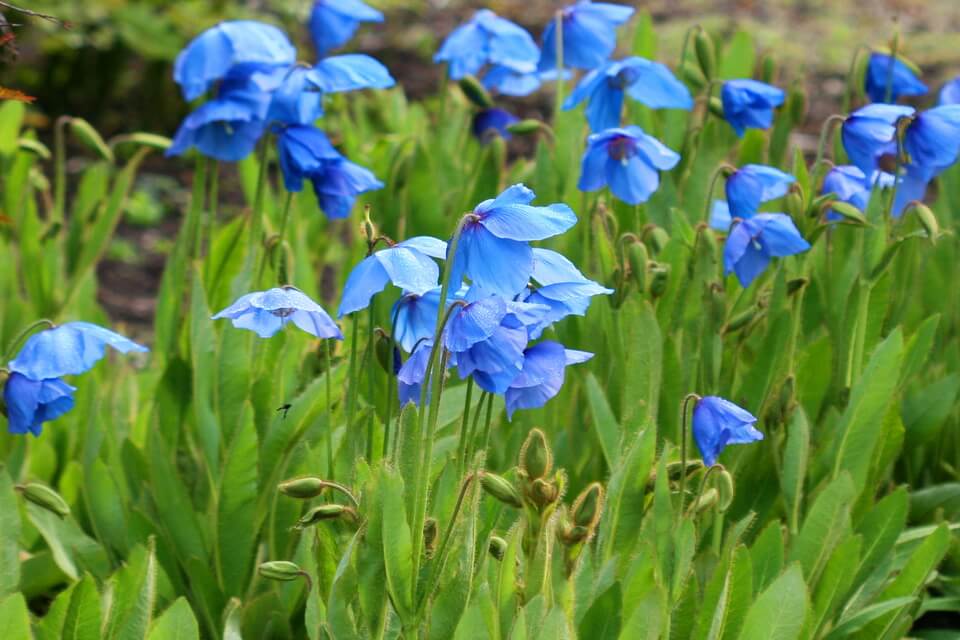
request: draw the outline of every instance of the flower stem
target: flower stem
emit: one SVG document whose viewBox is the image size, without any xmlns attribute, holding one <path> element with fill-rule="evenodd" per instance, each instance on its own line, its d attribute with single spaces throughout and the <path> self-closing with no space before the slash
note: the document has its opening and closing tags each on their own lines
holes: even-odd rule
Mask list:
<svg viewBox="0 0 960 640">
<path fill-rule="evenodd" d="M 558 10 L 555 15 L 556 47 L 555 55 L 556 59 L 556 74 L 557 72 L 555 95 L 555 105 L 553 122 L 555 127 L 562 108 L 564 100 L 564 54 L 563 31 L 563 10 Z"/>
<path fill-rule="evenodd" d="M 275 268 L 278 274 L 281 272 L 281 263 L 284 259 L 283 245 L 290 216 L 294 196 L 294 192 L 288 192 L 285 200 L 279 229 L 277 246 L 279 250 L 278 251 Z M 287 284 L 285 282 L 281 284 Z"/>
<path fill-rule="evenodd" d="M 492 407 L 494 396 L 492 393 L 487 393 L 487 402 L 483 435 L 481 439 L 483 442 L 483 451 L 488 454 L 491 429 L 492 415 Z"/>
<path fill-rule="evenodd" d="M 688 407 L 691 400 L 700 401 L 700 396 L 696 394 L 689 394 L 682 400 L 681 411 L 681 474 L 679 482 L 679 502 L 677 524 L 682 518 L 685 499 L 685 490 L 687 470 L 687 455 Z"/>
<path fill-rule="evenodd" d="M 466 458 L 468 451 L 468 430 L 470 419 L 470 415 L 473 387 L 474 389 L 474 380 L 472 376 L 468 378 L 464 405 L 459 436 L 459 449 L 457 458 L 459 467 L 458 468 L 461 474 L 466 467 L 467 463 Z"/>
<path fill-rule="evenodd" d="M 350 437 L 351 447 L 351 458 L 355 458 L 357 452 L 356 449 L 355 440 L 352 436 L 352 430 L 356 401 L 356 397 L 358 392 L 356 379 L 357 375 L 357 357 L 359 334 L 359 320 L 355 315 L 352 320 L 350 353 L 348 369 L 348 375 L 349 385 L 347 398 L 346 419 L 346 437 Z"/>
<path fill-rule="evenodd" d="M 56 119 L 54 130 L 54 162 L 55 166 L 54 185 L 54 194 L 53 223 L 62 223 L 64 219 L 65 207 L 66 179 L 66 157 L 65 128 L 72 118 L 68 116 L 62 116 Z"/>
<path fill-rule="evenodd" d="M 396 335 L 400 306 L 394 311 L 391 325 L 390 344 L 386 381 L 386 404 L 383 449 L 383 457 L 387 457 L 389 449 L 389 443 L 391 426 L 394 394 L 396 394 L 396 386 L 394 382 L 396 374 L 394 370 L 394 355 L 397 349 Z"/>
<path fill-rule="evenodd" d="M 367 353 L 367 361 L 369 366 L 374 366 L 373 361 L 375 357 L 374 349 L 375 302 L 372 298 L 368 310 L 368 330 Z M 375 410 L 371 412 L 367 422 L 367 434 L 366 451 L 367 459 L 372 465 L 374 462 L 374 438 Z M 368 372 L 368 392 L 371 403 L 373 401 L 375 388 L 375 377 L 370 369 Z"/>
<path fill-rule="evenodd" d="M 331 381 L 333 366 L 330 344 L 332 339 L 325 339 L 324 346 L 326 363 L 325 382 L 327 425 L 326 452 L 328 469 L 327 474 L 330 481 L 333 481 L 335 476 L 334 465 L 333 439 L 334 433 Z"/>
<path fill-rule="evenodd" d="M 49 329 L 56 326 L 54 322 L 48 319 L 41 319 L 32 323 L 25 328 L 18 334 L 14 338 L 10 343 L 4 353 L 3 362 L 6 362 L 13 358 L 14 353 L 22 341 L 26 339 L 34 330 L 44 325 Z"/>
</svg>

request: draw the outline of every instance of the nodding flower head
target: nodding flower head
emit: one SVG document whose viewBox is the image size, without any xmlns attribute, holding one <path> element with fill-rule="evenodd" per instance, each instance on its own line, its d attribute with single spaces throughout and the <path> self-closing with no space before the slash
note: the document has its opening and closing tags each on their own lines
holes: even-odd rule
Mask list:
<svg viewBox="0 0 960 640">
<path fill-rule="evenodd" d="M 692 426 L 694 440 L 701 453 L 705 465 L 709 467 L 715 464 L 718 456 L 728 444 L 745 444 L 763 439 L 763 434 L 754 427 L 757 418 L 744 409 L 729 401 L 715 396 L 707 396 L 698 400 L 693 411 Z"/>
<path fill-rule="evenodd" d="M 609 129 L 590 136 L 582 162 L 581 175 L 578 187 L 581 191 L 596 191 L 608 185 L 617 198 L 630 204 L 637 204 L 647 201 L 660 185 L 659 171 L 672 169 L 679 161 L 679 155 L 635 125 L 622 128 Z"/>
<path fill-rule="evenodd" d="M 211 318 L 216 319 L 229 318 L 234 327 L 252 330 L 261 338 L 269 338 L 292 321 L 300 329 L 318 338 L 330 338 L 343 339 L 343 334 L 324 309 L 297 288 L 288 285 L 259 292 L 254 292 L 241 296 L 231 305 Z"/>
<path fill-rule="evenodd" d="M 749 79 L 738 79 L 724 82 L 721 91 L 721 98 L 724 116 L 739 137 L 743 136 L 747 128 L 767 129 L 772 125 L 775 108 L 784 104 L 785 94 L 781 89 L 762 82 Z"/>
<path fill-rule="evenodd" d="M 580 0 L 574 4 L 561 9 L 563 62 L 563 66 L 590 70 L 602 65 L 613 53 L 616 47 L 617 34 L 616 29 L 630 19 L 635 9 L 629 6 L 584 0 Z M 557 65 L 557 41 L 556 20 L 551 20 L 544 30 L 539 68 L 543 70 L 555 69 Z"/>
<path fill-rule="evenodd" d="M 360 0 L 316 0 L 313 5 L 309 21 L 309 28 L 318 56 L 322 56 L 328 51 L 341 46 L 351 39 L 361 22 L 384 22 L 384 17 L 381 12 L 369 6 Z"/>
<path fill-rule="evenodd" d="M 735 273 L 743 288 L 749 286 L 755 278 L 759 276 L 774 257 L 783 257 L 807 251 L 810 247 L 809 243 L 803 238 L 790 217 L 781 213 L 762 213 L 741 221 L 733 226 L 727 238 L 724 248 L 724 260 L 725 274 Z"/>
<path fill-rule="evenodd" d="M 434 57 L 434 62 L 446 62 L 449 67 L 449 77 L 456 81 L 467 75 L 475 74 L 486 64 L 502 66 L 523 73 L 535 71 L 540 55 L 539 50 L 533 39 L 526 30 L 512 22 L 498 16 L 490 10 L 482 9 L 474 14 L 470 20 L 453 31 L 446 39 Z"/>
<path fill-rule="evenodd" d="M 901 59 L 879 52 L 874 52 L 870 55 L 864 80 L 865 84 L 864 88 L 871 101 L 876 103 L 889 102 L 895 102 L 900 96 L 919 96 L 928 93 L 928 88 L 907 65 Z"/>
</svg>

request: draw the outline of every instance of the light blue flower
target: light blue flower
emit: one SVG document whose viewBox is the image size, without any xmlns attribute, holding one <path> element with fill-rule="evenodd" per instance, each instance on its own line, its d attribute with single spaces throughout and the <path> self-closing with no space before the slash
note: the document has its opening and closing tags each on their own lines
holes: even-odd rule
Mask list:
<svg viewBox="0 0 960 640">
<path fill-rule="evenodd" d="M 221 23 L 203 32 L 188 44 L 178 55 L 174 67 L 174 80 L 180 85 L 186 101 L 194 100 L 207 91 L 213 83 L 230 75 L 246 76 L 255 71 L 293 64 L 297 58 L 295 48 L 281 30 L 271 25 L 254 21 L 230 21 Z"/>
<path fill-rule="evenodd" d="M 585 277 L 570 260 L 555 251 L 534 247 L 534 270 L 531 278 L 539 285 L 526 295 L 525 302 L 543 305 L 549 308 L 538 322 L 528 325 L 529 338 L 538 339 L 543 331 L 561 319 L 570 315 L 585 316 L 593 296 L 613 294 L 613 290 L 605 287 Z"/>
<path fill-rule="evenodd" d="M 486 64 L 504 66 L 519 72 L 531 72 L 535 70 L 540 54 L 539 50 L 533 39 L 526 30 L 512 22 L 498 16 L 490 10 L 482 9 L 473 16 L 470 21 L 454 30 L 446 39 L 434 57 L 434 63 L 446 62 L 449 67 L 449 77 L 456 81 L 467 75 L 476 74 Z"/>
<path fill-rule="evenodd" d="M 724 264 L 726 276 L 734 271 L 743 287 L 748 287 L 756 277 L 760 275 L 774 257 L 784 257 L 807 251 L 810 247 L 809 243 L 802 237 L 790 217 L 781 213 L 762 213 L 743 220 L 731 228 L 724 247 Z"/>
<path fill-rule="evenodd" d="M 354 268 L 347 279 L 338 313 L 339 317 L 368 307 L 372 297 L 384 289 L 390 283 L 414 295 L 421 296 L 438 286 L 439 270 L 434 258 L 441 259 L 445 258 L 447 247 L 446 242 L 427 236 L 417 236 L 378 251 L 367 257 Z"/>
<path fill-rule="evenodd" d="M 512 420 L 512 416 L 517 409 L 532 409 L 541 407 L 558 394 L 563 384 L 565 376 L 565 368 L 570 365 L 585 362 L 592 358 L 594 354 L 587 352 L 565 349 L 561 344 L 551 341 L 543 341 L 528 348 L 524 351 L 521 371 L 513 380 L 505 393 L 505 399 L 508 418 Z"/>
<path fill-rule="evenodd" d="M 397 375 L 398 389 L 401 407 L 411 402 L 419 406 L 423 382 L 426 376 L 433 344 L 432 340 L 426 339 L 417 342 L 411 355 L 401 367 Z"/>
<path fill-rule="evenodd" d="M 554 81 L 559 77 L 557 71 L 518 71 L 505 66 L 493 66 L 483 76 L 482 83 L 485 88 L 492 91 L 496 91 L 504 95 L 519 97 L 527 96 L 538 90 L 543 83 Z M 572 77 L 572 73 L 568 70 L 564 70 L 562 76 L 566 80 Z"/>
<path fill-rule="evenodd" d="M 919 79 L 909 67 L 900 60 L 886 54 L 875 52 L 870 55 L 865 75 L 865 90 L 871 101 L 876 103 L 895 102 L 900 96 L 918 96 L 926 94 L 928 90 L 927 86 Z M 889 86 L 891 95 L 886 95 Z"/>
<path fill-rule="evenodd" d="M 612 55 L 616 47 L 616 29 L 630 19 L 634 12 L 634 8 L 629 6 L 585 0 L 581 0 L 572 5 L 565 7 L 561 12 L 562 30 L 563 66 L 589 70 L 600 66 Z M 539 65 L 540 70 L 555 69 L 557 47 L 556 20 L 551 20 L 544 29 L 542 53 Z"/>
<path fill-rule="evenodd" d="M 316 0 L 313 5 L 309 20 L 309 28 L 318 56 L 323 56 L 328 51 L 341 46 L 351 39 L 361 22 L 384 22 L 384 17 L 382 13 L 359 0 Z"/>
<path fill-rule="evenodd" d="M 960 76 L 957 76 L 943 85 L 939 93 L 938 105 L 960 104 Z"/>
<path fill-rule="evenodd" d="M 507 127 L 521 120 L 508 111 L 498 108 L 489 108 L 478 111 L 474 116 L 472 123 L 472 134 L 482 143 L 486 143 L 492 138 L 499 136 L 508 141 L 512 137 Z"/>
<path fill-rule="evenodd" d="M 77 321 L 67 323 L 33 334 L 28 338 L 15 358 L 9 364 L 9 370 L 20 374 L 34 381 L 52 380 L 67 375 L 77 375 L 86 372 L 105 355 L 106 348 L 110 347 L 122 353 L 134 352 L 148 352 L 147 348 L 134 342 L 123 336 L 100 326 L 87 322 Z"/>
<path fill-rule="evenodd" d="M 904 147 L 909 156 L 911 163 L 937 174 L 954 163 L 960 153 L 960 104 L 939 106 L 916 114 L 904 133 Z"/>
<path fill-rule="evenodd" d="M 658 188 L 660 183 L 659 171 L 672 169 L 680 161 L 680 156 L 653 137 L 648 135 L 640 127 L 632 126 L 610 129 L 591 135 L 582 161 L 581 172 L 578 188 L 582 191 L 595 191 L 607 186 L 616 197 L 629 204 L 645 203 Z"/>
<path fill-rule="evenodd" d="M 22 434 L 31 433 L 35 436 L 41 435 L 42 423 L 54 420 L 72 409 L 74 405 L 73 393 L 76 389 L 59 378 L 34 380 L 14 371 L 6 380 L 3 393 L 9 432 L 13 434 Z"/>
<path fill-rule="evenodd" d="M 566 205 L 530 206 L 535 194 L 521 183 L 508 188 L 495 199 L 487 200 L 477 206 L 463 225 L 453 262 L 451 283 L 461 283 L 464 275 L 483 290 L 511 298 L 525 289 L 533 270 L 533 253 L 528 241 L 542 240 L 564 232 L 577 223 L 576 214 Z"/>
<path fill-rule="evenodd" d="M 705 466 L 709 467 L 714 465 L 723 449 L 730 444 L 745 444 L 764 439 L 763 434 L 754 427 L 757 418 L 742 408 L 722 398 L 714 396 L 707 396 L 698 400 L 693 411 L 692 426 L 694 440 L 700 452 Z"/>
<path fill-rule="evenodd" d="M 300 329 L 318 338 L 329 338 L 344 339 L 341 331 L 321 306 L 293 286 L 285 286 L 264 291 L 246 294 L 237 299 L 233 304 L 213 316 L 212 319 L 229 318 L 235 328 L 249 329 L 262 338 L 270 338 L 291 321 Z"/>
<path fill-rule="evenodd" d="M 786 95 L 781 89 L 762 82 L 749 79 L 738 79 L 724 82 L 721 89 L 721 98 L 724 116 L 739 137 L 743 136 L 747 128 L 767 129 L 772 126 L 775 108 L 783 104 Z"/>
<path fill-rule="evenodd" d="M 853 165 L 840 165 L 831 169 L 824 178 L 822 189 L 823 194 L 833 193 L 839 201 L 848 203 L 861 211 L 866 212 L 873 188 L 877 186 L 884 188 L 892 186 L 894 178 L 891 174 L 883 172 L 875 172 L 869 181 L 859 168 Z M 830 209 L 825 217 L 829 221 L 839 221 L 844 217 Z"/>
<path fill-rule="evenodd" d="M 653 109 L 672 108 L 690 110 L 693 106 L 693 100 L 686 86 L 676 78 L 670 70 L 662 64 L 634 56 L 618 61 L 611 61 L 585 75 L 572 93 L 563 104 L 563 109 L 568 111 L 587 99 L 586 115 L 592 131 L 600 131 L 620 126 L 622 107 L 625 93 L 635 100 Z"/>
<path fill-rule="evenodd" d="M 844 122 L 841 128 L 841 137 L 844 148 L 851 163 L 856 166 L 866 175 L 871 175 L 879 169 L 879 160 L 883 155 L 895 154 L 897 150 L 896 133 L 896 125 L 900 119 L 912 116 L 916 112 L 912 107 L 877 103 L 865 106 L 853 112 Z"/>
</svg>

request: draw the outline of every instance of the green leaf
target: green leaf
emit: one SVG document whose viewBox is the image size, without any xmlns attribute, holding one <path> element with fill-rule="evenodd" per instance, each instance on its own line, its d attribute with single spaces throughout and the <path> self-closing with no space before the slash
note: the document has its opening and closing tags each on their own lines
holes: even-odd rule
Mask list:
<svg viewBox="0 0 960 640">
<path fill-rule="evenodd" d="M 585 379 L 586 392 L 589 403 L 593 425 L 609 468 L 614 468 L 618 462 L 619 456 L 620 429 L 603 389 L 593 373 L 588 373 Z"/>
<path fill-rule="evenodd" d="M 234 438 L 227 452 L 219 488 L 217 527 L 218 544 L 216 548 L 219 566 L 219 573 L 225 594 L 238 596 L 244 593 L 252 568 L 259 529 L 256 525 L 256 507 L 258 492 L 258 444 L 252 409 L 246 405 Z"/>
<path fill-rule="evenodd" d="M 199 640 L 199 630 L 197 621 L 189 604 L 184 597 L 180 597 L 156 620 L 149 633 L 148 640 Z"/>
<path fill-rule="evenodd" d="M 788 429 L 786 446 L 783 457 L 783 464 L 781 478 L 784 500 L 786 504 L 791 531 L 797 531 L 799 524 L 800 510 L 803 497 L 804 483 L 806 479 L 810 447 L 810 427 L 805 413 L 802 408 L 798 408 L 792 415 Z"/>
<path fill-rule="evenodd" d="M 594 600 L 579 626 L 578 637 L 600 640 L 615 640 L 619 637 L 622 621 L 622 594 L 620 582 L 615 582 Z"/>
<path fill-rule="evenodd" d="M 860 536 L 851 536 L 836 546 L 827 563 L 821 579 L 818 584 L 813 600 L 813 608 L 810 629 L 816 635 L 833 616 L 835 612 L 844 601 L 851 588 L 855 583 L 857 565 L 860 559 L 863 540 Z"/>
<path fill-rule="evenodd" d="M 119 554 L 125 554 L 129 548 L 128 537 L 129 533 L 124 501 L 116 499 L 120 493 L 114 479 L 103 460 L 98 458 L 91 464 L 85 464 L 83 492 L 93 528 L 98 538 Z"/>
<path fill-rule="evenodd" d="M 623 380 L 623 392 L 621 398 L 621 422 L 627 433 L 635 433 L 644 426 L 656 420 L 660 393 L 662 369 L 662 337 L 655 313 L 647 301 L 633 298 L 620 309 L 623 331 L 624 352 L 622 360 Z"/>
<path fill-rule="evenodd" d="M 95 582 L 91 576 L 87 573 L 72 591 L 62 628 L 60 637 L 64 640 L 99 640 L 101 631 L 101 607 L 100 596 Z"/>
<path fill-rule="evenodd" d="M 723 51 L 719 67 L 718 75 L 720 79 L 752 78 L 755 63 L 755 51 L 752 37 L 747 30 L 738 30 Z"/>
<path fill-rule="evenodd" d="M 19 541 L 21 529 L 20 513 L 18 503 L 18 499 L 11 479 L 5 466 L 0 463 L 0 598 L 19 591 L 20 575 Z"/>
<path fill-rule="evenodd" d="M 603 517 L 601 518 L 597 545 L 603 558 L 608 560 L 616 553 L 625 559 L 630 557 L 636 538 L 635 533 L 641 525 L 645 511 L 646 486 L 656 454 L 656 428 L 651 425 L 636 435 L 633 442 L 613 470 L 608 485 Z"/>
<path fill-rule="evenodd" d="M 11 640 L 18 639 L 26 640 L 32 638 L 29 614 L 25 600 L 21 594 L 17 593 L 8 596 L 0 601 L 0 637 Z"/>
<path fill-rule="evenodd" d="M 861 535 L 864 541 L 860 561 L 857 568 L 854 584 L 861 584 L 868 575 L 881 566 L 895 545 L 901 533 L 906 525 L 909 501 L 906 489 L 901 487 L 877 503 L 856 526 L 857 533 Z"/>
<path fill-rule="evenodd" d="M 825 487 L 817 497 L 806 517 L 799 534 L 792 542 L 789 558 L 790 563 L 799 562 L 808 583 L 815 585 L 832 550 L 850 532 L 850 508 L 854 498 L 854 489 L 849 475 L 844 473 Z"/>
<path fill-rule="evenodd" d="M 739 640 L 794 640 L 800 636 L 808 608 L 808 599 L 801 566 L 794 564 L 758 596 L 748 611 Z"/>
<path fill-rule="evenodd" d="M 902 416 L 908 444 L 914 446 L 929 444 L 940 436 L 942 426 L 954 408 L 957 395 L 960 390 L 960 375 L 953 373 L 913 393 L 907 394 L 902 405 Z"/>
<path fill-rule="evenodd" d="M 17 148 L 18 136 L 26 110 L 25 106 L 22 102 L 13 100 L 4 100 L 0 105 L 0 155 L 5 156 L 10 156 Z"/>
<path fill-rule="evenodd" d="M 138 546 L 133 551 L 126 566 L 122 568 L 112 577 L 108 587 L 106 624 L 104 628 L 104 637 L 109 640 L 145 639 L 151 623 L 157 595 L 157 567 L 155 553 L 155 540 L 150 537 L 148 550 Z"/>
<path fill-rule="evenodd" d="M 388 589 L 393 603 L 406 629 L 411 621 L 414 610 L 414 598 L 415 578 L 413 574 L 413 552 L 411 532 L 407 517 L 404 498 L 404 481 L 395 470 L 385 468 L 383 487 L 383 511 L 382 515 L 383 539 L 391 541 L 383 547 Z"/>
<path fill-rule="evenodd" d="M 868 624 L 889 613 L 911 605 L 917 600 L 912 597 L 901 597 L 873 604 L 860 610 L 856 614 L 845 619 L 827 635 L 827 640 L 836 640 L 840 638 L 848 637 L 860 631 Z"/>
</svg>

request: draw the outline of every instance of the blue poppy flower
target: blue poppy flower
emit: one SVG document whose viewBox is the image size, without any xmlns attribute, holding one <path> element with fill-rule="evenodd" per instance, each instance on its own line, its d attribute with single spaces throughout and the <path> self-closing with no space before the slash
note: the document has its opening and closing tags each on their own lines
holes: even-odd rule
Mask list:
<svg viewBox="0 0 960 640">
<path fill-rule="evenodd" d="M 676 78 L 670 70 L 662 64 L 634 56 L 618 61 L 610 61 L 585 75 L 563 105 L 563 110 L 570 110 L 587 99 L 586 116 L 593 132 L 620 126 L 622 107 L 625 93 L 635 100 L 653 109 L 663 109 L 672 108 L 690 110 L 693 106 L 693 100 L 686 86 Z"/>
<path fill-rule="evenodd" d="M 534 247 L 534 270 L 531 278 L 539 285 L 526 295 L 525 302 L 543 305 L 549 308 L 538 322 L 528 325 L 528 332 L 531 339 L 538 339 L 543 331 L 561 319 L 570 315 L 585 316 L 593 296 L 613 294 L 613 290 L 605 287 L 587 278 L 565 257 L 554 251 Z"/>
<path fill-rule="evenodd" d="M 809 243 L 802 237 L 790 217 L 781 213 L 762 213 L 743 220 L 730 229 L 724 248 L 724 259 L 725 275 L 735 272 L 742 286 L 747 287 L 758 277 L 774 257 L 783 257 L 807 251 L 810 247 Z"/>
<path fill-rule="evenodd" d="M 178 55 L 174 67 L 174 79 L 180 85 L 186 101 L 193 100 L 206 92 L 213 83 L 230 75 L 246 76 L 256 70 L 268 70 L 274 67 L 292 65 L 296 59 L 296 50 L 285 34 L 278 27 L 254 21 L 231 21 L 221 23 L 203 32 L 188 44 Z"/>
<path fill-rule="evenodd" d="M 449 77 L 454 80 L 458 80 L 469 74 L 475 74 L 487 63 L 506 67 L 521 72 L 533 72 L 541 54 L 533 39 L 527 31 L 515 23 L 500 17 L 490 10 L 481 9 L 468 22 L 454 30 L 446 39 L 434 57 L 435 63 L 446 62 L 449 67 Z"/>
<path fill-rule="evenodd" d="M 764 439 L 764 435 L 754 427 L 757 418 L 744 409 L 722 398 L 714 396 L 707 396 L 698 400 L 693 411 L 692 422 L 693 438 L 701 454 L 705 466 L 709 467 L 715 465 L 719 455 L 728 444 L 745 444 Z"/>
<path fill-rule="evenodd" d="M 307 125 L 311 124 L 323 115 L 322 93 L 310 79 L 311 68 L 297 65 L 287 69 L 282 69 L 277 73 L 282 74 L 282 79 L 278 81 L 278 86 L 272 91 L 270 104 L 266 120 L 272 122 Z"/>
<path fill-rule="evenodd" d="M 14 371 L 9 375 L 4 386 L 3 394 L 8 422 L 9 433 L 20 434 L 32 433 L 35 437 L 41 435 L 42 423 L 54 420 L 72 409 L 74 405 L 73 393 L 76 389 L 58 378 L 34 380 Z"/>
<path fill-rule="evenodd" d="M 499 108 L 488 108 L 477 112 L 473 117 L 472 126 L 472 132 L 475 138 L 482 142 L 487 142 L 492 137 L 499 136 L 506 140 L 510 139 L 511 135 L 507 128 L 511 125 L 521 120 L 519 118 L 507 111 Z"/>
<path fill-rule="evenodd" d="M 329 338 L 344 339 L 338 327 L 324 310 L 304 293 L 292 286 L 285 286 L 264 291 L 246 294 L 237 299 L 233 304 L 214 315 L 212 319 L 229 318 L 235 328 L 248 329 L 255 332 L 262 338 L 270 338 L 291 321 L 300 329 L 318 338 Z"/>
<path fill-rule="evenodd" d="M 919 79 L 909 67 L 900 60 L 886 54 L 875 52 L 870 55 L 865 75 L 865 90 L 871 101 L 876 103 L 895 102 L 900 96 L 918 96 L 926 94 L 928 90 L 927 86 Z M 886 95 L 889 86 L 891 95 Z"/>
<path fill-rule="evenodd" d="M 533 206 L 529 204 L 535 197 L 534 192 L 520 183 L 508 188 L 496 198 L 484 201 L 477 206 L 463 225 L 452 267 L 451 282 L 460 283 L 466 275 L 472 283 L 489 292 L 511 297 L 524 290 L 532 273 L 534 265 L 533 253 L 528 241 L 542 240 L 564 232 L 577 223 L 576 214 L 566 204 L 553 204 L 546 206 Z"/>
<path fill-rule="evenodd" d="M 239 161 L 251 153 L 266 129 L 266 119 L 272 96 L 250 79 L 226 79 L 219 88 L 217 97 L 203 104 L 185 118 L 175 135 L 171 146 L 166 152 L 167 156 L 181 155 L 194 147 L 205 156 L 226 162 Z"/>
<path fill-rule="evenodd" d="M 862 211 L 866 211 L 873 188 L 877 186 L 884 188 L 892 186 L 895 177 L 885 172 L 875 172 L 869 181 L 865 175 L 858 167 L 851 165 L 840 165 L 831 169 L 824 178 L 822 189 L 822 194 L 833 193 L 838 200 L 852 205 Z M 826 216 L 827 221 L 838 221 L 843 217 L 831 209 Z"/>
<path fill-rule="evenodd" d="M 87 371 L 104 356 L 108 346 L 124 354 L 131 351 L 148 352 L 147 348 L 132 341 L 121 335 L 92 323 L 78 321 L 66 323 L 34 334 L 28 338 L 15 358 L 9 364 L 9 370 L 22 375 L 34 381 L 52 380 L 67 375 L 77 375 Z"/>
<path fill-rule="evenodd" d="M 772 167 L 754 164 L 749 164 L 740 168 L 727 178 L 725 189 L 728 204 L 732 217 L 748 218 L 757 212 L 762 204 L 784 196 L 795 181 L 795 177 Z"/>
<path fill-rule="evenodd" d="M 279 160 L 287 191 L 297 192 L 302 190 L 304 179 L 309 179 L 312 183 L 319 205 L 329 218 L 342 218 L 348 216 L 358 195 L 385 186 L 369 170 L 346 159 L 335 150 L 324 133 L 315 127 L 298 125 L 290 125 L 279 130 L 277 140 Z"/>
<path fill-rule="evenodd" d="M 960 76 L 957 76 L 943 85 L 939 93 L 938 105 L 960 104 Z"/>
<path fill-rule="evenodd" d="M 361 22 L 384 22 L 384 17 L 382 13 L 359 0 L 316 0 L 313 5 L 309 20 L 309 28 L 318 56 L 322 56 L 328 51 L 341 46 L 351 39 Z"/>
<path fill-rule="evenodd" d="M 781 89 L 762 82 L 749 79 L 738 79 L 724 82 L 721 89 L 721 98 L 724 116 L 739 137 L 743 136 L 747 128 L 767 129 L 772 126 L 775 108 L 784 104 L 785 94 Z"/>
<path fill-rule="evenodd" d="M 851 163 L 856 166 L 866 175 L 871 175 L 880 168 L 878 162 L 883 155 L 895 154 L 897 150 L 896 135 L 896 124 L 900 119 L 912 116 L 916 112 L 912 107 L 877 103 L 865 106 L 853 112 L 844 122 L 841 128 L 841 137 L 844 148 Z"/>
<path fill-rule="evenodd" d="M 565 349 L 563 345 L 552 341 L 543 341 L 528 348 L 524 351 L 521 371 L 513 380 L 505 393 L 506 408 L 509 420 L 517 409 L 533 409 L 541 407 L 558 394 L 563 384 L 565 376 L 565 368 L 570 365 L 585 362 L 592 358 L 594 354 L 587 352 Z"/>
<path fill-rule="evenodd" d="M 396 341 L 406 352 L 411 353 L 420 340 L 432 338 L 436 329 L 436 323 L 439 309 L 441 288 L 437 286 L 421 295 L 405 292 L 403 296 L 395 302 L 391 310 L 391 318 L 395 318 L 394 324 L 395 328 L 394 337 Z"/>
<path fill-rule="evenodd" d="M 903 167 L 897 179 L 897 187 L 894 201 L 890 214 L 895 218 L 899 218 L 909 203 L 916 201 L 920 202 L 924 199 L 929 182 L 934 179 L 943 168 L 927 167 L 922 166 L 912 163 Z"/>
<path fill-rule="evenodd" d="M 516 97 L 522 97 L 527 96 L 538 90 L 543 83 L 557 80 L 559 74 L 555 71 L 518 71 L 505 66 L 493 66 L 483 75 L 482 84 L 486 89 L 499 92 L 501 94 Z M 565 69 L 561 76 L 566 80 L 572 77 L 572 73 Z"/>
<path fill-rule="evenodd" d="M 415 295 L 423 295 L 438 285 L 439 269 L 433 258 L 443 259 L 446 254 L 446 242 L 427 236 L 414 237 L 372 254 L 359 263 L 348 276 L 338 313 L 339 317 L 366 308 L 375 294 L 381 292 L 389 282 Z"/>
<path fill-rule="evenodd" d="M 616 29 L 630 19 L 635 9 L 629 6 L 584 0 L 580 1 L 561 10 L 562 31 L 563 66 L 589 70 L 601 66 L 614 53 L 617 38 Z M 551 20 L 544 30 L 542 51 L 539 68 L 545 70 L 556 68 L 557 43 L 556 38 L 556 20 Z"/>
<path fill-rule="evenodd" d="M 904 147 L 910 158 L 910 163 L 929 170 L 936 174 L 954 163 L 960 153 L 960 105 L 943 105 L 918 113 L 906 129 L 904 136 Z"/>
<path fill-rule="evenodd" d="M 617 198 L 630 204 L 638 204 L 647 201 L 660 185 L 659 171 L 672 169 L 680 160 L 680 156 L 653 137 L 647 134 L 639 127 L 632 125 L 622 128 L 613 128 L 592 135 L 588 138 L 586 151 L 583 157 L 578 190 L 590 192 L 608 186 Z"/>
</svg>

